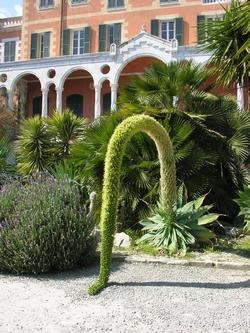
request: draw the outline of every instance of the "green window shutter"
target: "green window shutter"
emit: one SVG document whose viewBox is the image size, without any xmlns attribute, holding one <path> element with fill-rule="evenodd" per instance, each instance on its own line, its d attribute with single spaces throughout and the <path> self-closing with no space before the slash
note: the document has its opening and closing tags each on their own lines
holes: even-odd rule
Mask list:
<svg viewBox="0 0 250 333">
<path fill-rule="evenodd" d="M 50 38 L 51 32 L 45 32 L 44 35 L 44 57 L 49 57 L 50 55 Z"/>
<path fill-rule="evenodd" d="M 121 43 L 121 23 L 115 23 L 114 26 L 114 42 L 116 45 L 120 45 Z"/>
<path fill-rule="evenodd" d="M 63 32 L 63 55 L 70 55 L 70 29 L 65 29 Z"/>
<path fill-rule="evenodd" d="M 180 46 L 183 45 L 183 18 L 176 18 L 175 22 L 176 26 L 176 38 L 178 41 L 178 43 Z"/>
<path fill-rule="evenodd" d="M 106 51 L 107 45 L 107 25 L 101 24 L 103 25 L 99 25 L 99 52 L 103 52 Z"/>
<path fill-rule="evenodd" d="M 30 59 L 33 59 L 37 58 L 37 44 L 38 34 L 36 33 L 32 33 L 31 36 L 31 44 L 30 55 Z"/>
<path fill-rule="evenodd" d="M 201 44 L 202 42 L 205 38 L 205 29 L 204 25 L 205 21 L 205 16 L 203 15 L 198 15 L 197 18 L 197 40 L 198 44 Z"/>
<path fill-rule="evenodd" d="M 84 43 L 84 53 L 90 53 L 90 49 L 91 37 L 91 28 L 89 27 L 85 27 L 84 32 L 84 38 L 85 36 Z"/>
<path fill-rule="evenodd" d="M 16 48 L 16 43 L 17 42 L 13 41 L 9 44 L 11 44 L 10 47 L 11 60 L 12 58 L 14 62 L 15 58 Z"/>
<path fill-rule="evenodd" d="M 159 20 L 154 20 L 156 19 L 152 20 L 151 21 L 151 33 L 152 35 L 159 36 Z"/>
</svg>

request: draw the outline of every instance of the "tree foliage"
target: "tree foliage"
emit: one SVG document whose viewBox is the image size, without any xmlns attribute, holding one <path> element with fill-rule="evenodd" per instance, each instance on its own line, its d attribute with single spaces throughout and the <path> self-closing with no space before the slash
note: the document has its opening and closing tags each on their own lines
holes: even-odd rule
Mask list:
<svg viewBox="0 0 250 333">
<path fill-rule="evenodd" d="M 247 81 L 249 75 L 250 65 L 250 27 L 249 23 L 250 19 L 250 8 L 249 1 L 243 2 L 239 0 L 232 0 L 229 6 L 224 8 L 224 12 L 223 19 L 211 21 L 205 24 L 203 28 L 206 30 L 206 37 L 204 40 L 204 50 L 212 52 L 211 62 L 215 67 L 221 81 L 227 85 L 235 81 L 241 84 Z"/>
</svg>

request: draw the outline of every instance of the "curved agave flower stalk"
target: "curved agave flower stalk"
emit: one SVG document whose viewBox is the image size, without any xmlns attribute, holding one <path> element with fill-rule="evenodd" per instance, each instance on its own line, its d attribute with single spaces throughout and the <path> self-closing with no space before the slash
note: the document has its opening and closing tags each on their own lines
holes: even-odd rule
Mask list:
<svg viewBox="0 0 250 333">
<path fill-rule="evenodd" d="M 105 161 L 105 167 L 101 214 L 101 224 L 102 232 L 101 253 L 100 272 L 97 281 L 90 287 L 88 291 L 90 295 L 94 295 L 98 293 L 105 287 L 109 277 L 111 269 L 111 259 L 114 236 L 117 211 L 117 205 L 120 181 L 122 159 L 127 145 L 134 134 L 140 132 L 144 132 L 152 138 L 156 145 L 160 162 L 160 182 L 161 190 L 160 195 L 162 204 L 171 216 L 173 213 L 173 209 L 176 202 L 176 171 L 172 144 L 168 134 L 164 128 L 155 120 L 149 116 L 141 115 L 129 117 L 125 120 L 117 127 L 110 140 Z"/>
</svg>

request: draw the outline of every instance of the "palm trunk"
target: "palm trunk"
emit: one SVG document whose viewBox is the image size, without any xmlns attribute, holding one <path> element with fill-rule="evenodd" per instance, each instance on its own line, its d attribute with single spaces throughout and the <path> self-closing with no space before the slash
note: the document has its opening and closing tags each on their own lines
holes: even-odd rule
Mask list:
<svg viewBox="0 0 250 333">
<path fill-rule="evenodd" d="M 237 102 L 238 106 L 242 112 L 243 110 L 244 112 L 244 88 L 243 81 L 237 83 Z"/>
<path fill-rule="evenodd" d="M 249 87 L 248 76 L 245 76 L 242 80 L 242 81 L 237 83 L 237 103 L 239 107 L 242 111 L 247 110 L 249 106 L 249 100 L 248 96 L 249 92 Z"/>
</svg>

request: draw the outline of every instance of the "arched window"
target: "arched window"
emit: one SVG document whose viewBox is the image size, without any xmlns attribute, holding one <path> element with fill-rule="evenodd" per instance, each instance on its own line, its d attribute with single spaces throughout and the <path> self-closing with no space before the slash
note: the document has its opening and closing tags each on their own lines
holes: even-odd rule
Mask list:
<svg viewBox="0 0 250 333">
<path fill-rule="evenodd" d="M 38 96 L 33 99 L 32 114 L 34 116 L 38 115 L 41 116 L 42 114 L 42 96 Z"/>
<path fill-rule="evenodd" d="M 67 108 L 68 108 L 76 115 L 80 117 L 84 116 L 83 115 L 83 112 L 84 98 L 82 95 L 78 94 L 73 94 L 68 96 L 67 97 L 66 104 Z"/>
<path fill-rule="evenodd" d="M 111 93 L 107 93 L 103 95 L 103 101 L 102 106 L 103 114 L 109 113 L 111 109 Z"/>
</svg>

